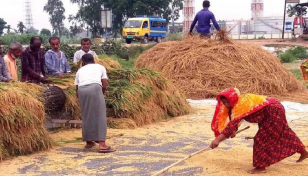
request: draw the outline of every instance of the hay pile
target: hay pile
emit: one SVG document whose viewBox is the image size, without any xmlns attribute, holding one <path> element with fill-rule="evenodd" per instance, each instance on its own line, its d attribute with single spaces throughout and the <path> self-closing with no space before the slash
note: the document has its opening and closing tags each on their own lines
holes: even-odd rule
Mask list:
<svg viewBox="0 0 308 176">
<path fill-rule="evenodd" d="M 237 43 L 227 37 L 224 31 L 217 33 L 216 39 L 202 39 L 196 36 L 188 37 L 181 41 L 164 42 L 157 45 L 153 48 L 144 52 L 136 61 L 136 68 L 147 68 L 156 70 L 161 72 L 175 83 L 189 98 L 198 99 L 213 98 L 222 90 L 229 87 L 237 87 L 243 93 L 251 93 L 260 94 L 277 97 L 277 98 L 286 97 L 292 98 L 295 95 L 301 101 L 308 101 L 306 88 L 281 64 L 279 59 L 261 48 L 256 46 Z M 304 91 L 306 97 L 302 97 Z"/>
<path fill-rule="evenodd" d="M 96 63 L 98 63 L 105 66 L 107 70 L 109 79 L 108 84 L 108 88 L 105 96 L 107 108 L 108 123 L 109 127 L 116 128 L 133 128 L 151 123 L 171 117 L 188 114 L 191 109 L 184 96 L 176 89 L 174 85 L 158 73 L 147 69 L 123 70 L 117 61 L 106 58 L 96 58 Z M 81 119 L 80 109 L 76 95 L 76 90 L 74 85 L 73 87 L 74 74 L 70 77 L 64 77 L 63 79 L 53 78 L 49 79 L 60 85 L 69 87 L 64 89 L 67 99 L 65 109 L 69 114 L 69 119 Z M 78 68 L 81 66 L 79 63 Z"/>
<path fill-rule="evenodd" d="M 0 160 L 12 156 L 32 153 L 32 152 L 44 150 L 49 149 L 53 144 L 52 140 L 49 136 L 44 126 L 45 118 L 45 112 L 41 97 L 42 87 L 32 84 L 14 82 L 9 84 L 5 83 L 0 83 L 0 153 Z"/>
</svg>

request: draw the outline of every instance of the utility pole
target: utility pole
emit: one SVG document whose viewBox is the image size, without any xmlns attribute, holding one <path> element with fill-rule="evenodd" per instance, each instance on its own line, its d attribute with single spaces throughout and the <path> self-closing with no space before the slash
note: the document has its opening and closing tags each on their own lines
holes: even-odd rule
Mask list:
<svg viewBox="0 0 308 176">
<path fill-rule="evenodd" d="M 285 24 L 286 10 L 286 3 L 287 5 L 286 1 L 287 0 L 285 0 L 284 5 L 284 11 L 283 22 L 283 26 L 282 39 L 284 39 L 285 28 Z"/>
</svg>

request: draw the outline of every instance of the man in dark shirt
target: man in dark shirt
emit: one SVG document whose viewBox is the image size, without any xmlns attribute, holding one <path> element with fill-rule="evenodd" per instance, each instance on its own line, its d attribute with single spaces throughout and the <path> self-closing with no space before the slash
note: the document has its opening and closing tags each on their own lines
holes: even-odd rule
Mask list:
<svg viewBox="0 0 308 176">
<path fill-rule="evenodd" d="M 30 42 L 30 46 L 23 50 L 21 57 L 22 61 L 21 68 L 22 66 L 22 70 L 21 77 L 22 75 L 21 81 L 24 82 L 37 83 L 37 84 L 41 82 L 43 83 L 47 83 L 46 78 L 45 67 L 44 69 L 45 64 L 44 51 L 40 48 L 42 43 L 42 38 L 37 36 L 31 38 Z"/>
<path fill-rule="evenodd" d="M 217 30 L 220 30 L 220 28 L 217 22 L 216 21 L 214 14 L 210 11 L 208 9 L 210 6 L 210 2 L 206 0 L 206 1 L 203 2 L 203 7 L 204 9 L 197 13 L 194 19 L 194 20 L 191 25 L 190 29 L 190 33 L 192 33 L 193 30 L 197 22 L 198 22 L 197 31 L 201 36 L 209 37 L 211 36 L 210 31 L 211 26 L 210 23 L 211 20 Z"/>
</svg>

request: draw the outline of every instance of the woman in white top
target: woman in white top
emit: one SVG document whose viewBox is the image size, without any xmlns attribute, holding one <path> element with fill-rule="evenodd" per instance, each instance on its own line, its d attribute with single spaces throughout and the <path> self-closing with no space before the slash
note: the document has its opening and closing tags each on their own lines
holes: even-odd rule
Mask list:
<svg viewBox="0 0 308 176">
<path fill-rule="evenodd" d="M 103 153 L 107 153 L 115 151 L 105 144 L 107 129 L 106 106 L 104 97 L 103 93 L 104 94 L 107 88 L 107 79 L 108 81 L 107 73 L 105 67 L 94 62 L 94 57 L 90 54 L 85 54 L 82 58 L 82 67 L 77 71 L 75 82 L 77 95 L 81 109 L 82 121 L 82 131 L 83 141 L 86 141 L 86 145 L 85 148 L 91 148 L 95 145 L 95 141 L 99 143 L 99 152 Z"/>
</svg>

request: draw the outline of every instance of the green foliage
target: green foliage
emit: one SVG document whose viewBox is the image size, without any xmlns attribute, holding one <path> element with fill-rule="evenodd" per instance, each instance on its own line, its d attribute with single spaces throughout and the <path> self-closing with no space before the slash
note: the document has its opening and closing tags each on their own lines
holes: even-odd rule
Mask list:
<svg viewBox="0 0 308 176">
<path fill-rule="evenodd" d="M 289 5 L 287 9 L 287 13 L 289 17 L 297 16 L 301 15 L 304 16 L 307 14 L 307 7 L 303 6 L 302 8 L 302 6 L 294 5 L 295 6 Z"/>
<path fill-rule="evenodd" d="M 50 37 L 51 35 L 51 31 L 47 29 L 43 28 L 40 33 L 42 35 L 44 35 Z"/>
<path fill-rule="evenodd" d="M 300 59 L 304 59 L 308 57 L 307 51 L 305 47 L 300 46 L 296 46 L 293 50 L 291 50 L 295 58 Z"/>
<path fill-rule="evenodd" d="M 33 37 L 33 34 L 15 34 L 11 33 L 9 34 L 5 34 L 2 38 L 1 36 L 2 44 L 4 45 L 8 45 L 12 43 L 12 42 L 16 42 L 17 41 L 24 45 L 28 45 L 30 42 L 30 38 Z M 48 42 L 48 36 L 43 35 L 39 35 L 43 38 L 43 42 L 46 43 Z"/>
<path fill-rule="evenodd" d="M 65 9 L 61 0 L 48 0 L 48 1 L 44 7 L 44 11 L 46 11 L 50 16 L 49 20 L 52 27 L 54 31 L 54 33 L 60 36 L 62 36 L 64 25 L 63 20 L 65 20 L 65 15 L 64 17 Z"/>
<path fill-rule="evenodd" d="M 70 21 L 83 22 L 87 24 L 90 28 L 93 37 L 101 35 L 104 32 L 99 29 L 101 28 L 100 19 L 101 17 L 99 12 L 102 5 L 106 8 L 112 9 L 113 15 L 113 24 L 112 24 L 115 35 L 120 32 L 123 26 L 123 22 L 126 18 L 133 17 L 137 15 L 151 15 L 155 14 L 159 16 L 164 17 L 168 21 L 172 19 L 177 20 L 179 17 L 179 13 L 182 8 L 183 10 L 183 0 L 146 0 L 148 1 L 140 0 L 125 0 L 127 1 L 119 0 L 71 0 L 72 3 L 78 4 L 80 8 L 78 12 L 75 16 L 70 16 Z"/>
<path fill-rule="evenodd" d="M 260 36 L 256 39 L 261 40 L 266 38 L 264 36 Z"/>
<path fill-rule="evenodd" d="M 280 59 L 282 63 L 290 63 L 294 61 L 295 59 L 296 61 L 296 59 L 293 53 L 292 54 L 292 50 L 287 50 L 285 53 L 281 54 L 278 55 L 278 56 Z"/>
<path fill-rule="evenodd" d="M 26 29 L 26 28 L 23 23 L 23 22 L 20 21 L 17 25 L 18 31 L 19 33 L 23 34 L 24 33 L 24 29 Z"/>
<path fill-rule="evenodd" d="M 0 17 L 0 36 L 4 35 L 3 34 L 3 31 L 5 27 L 6 23 L 7 24 L 2 17 L 1 19 Z"/>
<path fill-rule="evenodd" d="M 299 80 L 303 80 L 302 74 L 300 69 L 293 69 L 289 71 Z"/>
</svg>

